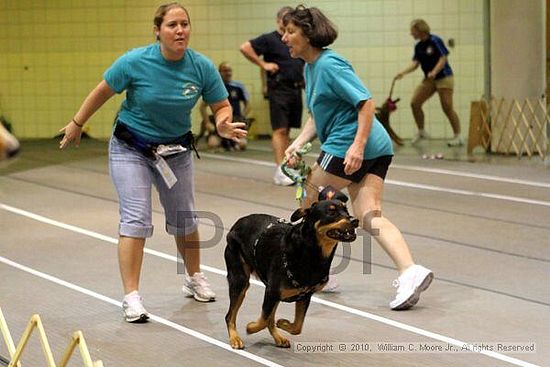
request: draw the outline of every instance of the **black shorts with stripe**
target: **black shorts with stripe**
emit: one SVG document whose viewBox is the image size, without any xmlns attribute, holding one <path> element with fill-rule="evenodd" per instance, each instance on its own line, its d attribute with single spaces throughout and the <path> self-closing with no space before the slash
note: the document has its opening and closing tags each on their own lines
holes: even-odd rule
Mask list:
<svg viewBox="0 0 550 367">
<path fill-rule="evenodd" d="M 318 164 L 324 171 L 358 184 L 368 174 L 373 174 L 378 176 L 384 180 L 392 160 L 393 155 L 385 155 L 373 159 L 363 160 L 361 167 L 357 171 L 350 175 L 347 175 L 344 171 L 345 166 L 344 163 L 344 159 L 332 155 L 323 151 L 322 151 L 317 160 Z"/>
</svg>

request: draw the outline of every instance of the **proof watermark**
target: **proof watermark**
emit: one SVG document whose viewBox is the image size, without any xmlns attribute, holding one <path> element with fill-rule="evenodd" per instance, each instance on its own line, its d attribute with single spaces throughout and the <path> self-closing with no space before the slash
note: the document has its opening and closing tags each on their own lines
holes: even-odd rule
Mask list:
<svg viewBox="0 0 550 367">
<path fill-rule="evenodd" d="M 207 211 L 177 211 L 177 227 L 182 232 L 177 234 L 185 237 L 196 230 L 198 224 L 210 226 L 214 230 L 212 234 L 206 238 L 200 237 L 200 239 L 194 243 L 187 243 L 185 248 L 194 249 L 206 249 L 218 246 L 225 246 L 224 234 L 232 224 L 227 225 L 220 216 L 213 212 Z M 353 244 L 348 242 L 341 242 L 332 263 L 330 274 L 335 275 L 343 272 L 350 264 L 352 260 L 352 247 L 362 246 L 362 257 L 360 260 L 362 264 L 362 274 L 372 274 L 372 236 L 379 235 L 379 229 L 373 229 L 370 225 L 373 219 L 381 216 L 380 211 L 374 211 L 365 215 L 364 223 L 369 223 L 366 229 L 358 228 L 356 231 L 357 238 Z M 183 262 L 178 252 L 177 271 L 180 274 L 185 273 Z M 187 228 L 192 228 L 192 230 L 184 230 Z"/>
<path fill-rule="evenodd" d="M 434 341 L 430 342 L 382 342 L 294 342 L 291 349 L 296 353 L 395 353 L 399 354 L 412 353 L 467 353 L 489 351 L 491 352 L 516 354 L 521 353 L 536 353 L 536 343 L 532 342 L 478 342 L 459 344 L 454 344 Z"/>
</svg>

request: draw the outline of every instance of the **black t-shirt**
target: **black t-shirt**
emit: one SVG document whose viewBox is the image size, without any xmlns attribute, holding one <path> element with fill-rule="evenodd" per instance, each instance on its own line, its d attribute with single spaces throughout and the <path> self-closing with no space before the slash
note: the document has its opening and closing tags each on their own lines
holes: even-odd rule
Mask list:
<svg viewBox="0 0 550 367">
<path fill-rule="evenodd" d="M 274 74 L 267 73 L 268 78 L 268 82 L 278 81 L 290 83 L 303 83 L 303 69 L 304 61 L 298 58 L 291 58 L 288 48 L 282 41 L 282 36 L 276 31 L 272 31 L 274 32 L 263 34 L 255 39 L 249 40 L 254 50 L 259 56 L 263 55 L 264 61 L 276 63 L 279 67 L 279 72 Z"/>
<path fill-rule="evenodd" d="M 439 36 L 430 34 L 430 37 L 424 41 L 420 41 L 415 45 L 415 49 L 413 59 L 419 62 L 423 71 L 426 76 L 435 67 L 441 56 L 446 56 L 450 53 Z M 438 79 L 452 75 L 453 73 L 448 62 L 447 61 L 444 67 L 436 76 L 435 79 Z"/>
</svg>

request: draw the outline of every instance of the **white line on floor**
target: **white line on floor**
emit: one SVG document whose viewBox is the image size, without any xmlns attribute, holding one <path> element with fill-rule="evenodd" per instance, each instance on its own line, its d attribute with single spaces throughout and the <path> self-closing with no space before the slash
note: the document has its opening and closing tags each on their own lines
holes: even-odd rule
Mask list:
<svg viewBox="0 0 550 367">
<path fill-rule="evenodd" d="M 466 172 L 449 170 L 445 169 L 430 168 L 418 166 L 410 166 L 398 164 L 392 164 L 391 167 L 405 170 L 409 170 L 423 172 L 442 174 L 472 178 L 507 183 L 546 188 L 550 188 L 550 183 L 535 181 L 518 179 L 506 178 L 498 176 L 485 175 Z"/>
<path fill-rule="evenodd" d="M 239 158 L 225 155 L 221 155 L 209 153 L 202 153 L 201 151 L 201 156 L 207 157 L 209 158 L 221 160 L 228 161 L 243 163 L 271 167 L 275 168 L 275 163 L 271 162 L 253 159 L 245 158 Z"/>
<path fill-rule="evenodd" d="M 467 172 L 425 167 L 392 163 L 391 167 L 401 169 L 422 172 L 434 173 L 466 177 L 487 180 L 508 183 L 539 187 L 550 188 L 550 183 L 535 181 L 509 178 L 482 174 L 478 174 Z M 273 151 L 269 148 L 254 147 L 249 149 L 264 152 L 271 152 Z M 219 158 L 219 155 L 205 153 L 204 155 L 211 158 Z M 305 155 L 314 158 L 318 158 L 318 154 L 314 153 L 309 153 Z M 276 166 L 273 162 L 271 166 Z"/>
<path fill-rule="evenodd" d="M 402 181 L 386 179 L 385 182 L 388 184 L 398 186 L 432 191 L 449 193 L 461 195 L 473 196 L 521 203 L 526 204 L 545 206 L 550 206 L 550 201 L 538 200 L 506 195 L 466 190 L 446 188 L 444 187 L 431 185 L 412 183 Z M 217 155 L 215 154 L 201 153 L 201 156 L 221 160 L 272 167 L 276 167 L 274 163 L 258 160 L 248 159 Z M 497 177 L 493 177 L 494 181 L 498 181 Z M 536 186 L 534 182 L 530 182 L 534 186 Z M 539 186 L 544 185 L 538 182 Z"/>
<path fill-rule="evenodd" d="M 550 206 L 550 201 L 537 200 L 513 196 L 490 193 L 473 191 L 469 190 L 456 189 L 452 189 L 438 186 L 422 184 L 413 183 L 409 183 L 401 181 L 387 179 L 384 181 L 388 184 L 392 184 L 398 186 L 440 192 L 462 195 L 482 197 L 487 198 L 528 204 L 544 206 Z"/>
<path fill-rule="evenodd" d="M 158 316 L 150 314 L 151 319 L 159 323 L 167 326 L 208 343 L 226 350 L 237 354 L 266 366 L 275 367 L 281 367 L 283 366 L 243 350 L 234 350 L 227 342 L 223 342 L 201 333 Z M 51 275 L 39 271 L 13 261 L 0 255 L 0 262 L 46 280 L 68 288 L 121 308 L 122 306 L 121 302 L 115 300 L 101 294 L 74 284 Z"/>
<path fill-rule="evenodd" d="M 311 301 L 319 304 L 364 318 L 379 322 L 393 327 L 440 341 L 451 344 L 460 348 L 467 346 L 471 350 L 489 357 L 523 367 L 540 367 L 534 364 L 498 353 L 485 350 L 473 350 L 471 344 L 439 334 L 380 316 L 316 297 L 312 297 Z M 61 222 L 33 213 L 7 205 L 0 203 L 0 208 L 6 211 L 16 214 L 51 225 L 115 244 L 118 242 L 117 239 Z M 143 252 L 172 261 L 178 261 L 176 256 L 170 255 L 154 250 L 145 248 Z M 214 273 L 225 277 L 228 274 L 223 270 L 204 265 L 200 265 L 202 270 Z M 209 342 L 218 346 L 224 345 L 223 348 L 239 353 L 244 351 L 236 351 L 226 344 L 202 334 L 194 332 L 217 343 Z M 96 297 L 121 306 L 119 302 L 98 294 L 102 298 Z M 261 282 L 251 279 L 252 284 L 263 286 Z M 80 288 L 86 292 L 74 289 L 89 295 L 87 292 L 96 293 Z M 57 278 L 51 277 L 65 283 L 70 284 Z M 192 331 L 183 327 L 182 325 L 181 328 Z M 168 323 L 172 322 L 164 320 Z"/>
<path fill-rule="evenodd" d="M 475 178 L 483 180 L 502 182 L 523 185 L 541 187 L 550 188 L 550 183 L 544 182 L 517 179 L 498 176 L 485 175 L 481 174 L 437 168 L 433 168 L 418 166 L 412 166 L 394 163 L 390 167 L 395 168 L 421 172 L 436 173 L 445 175 Z M 271 148 L 266 148 L 254 147 L 249 150 L 256 150 L 262 152 L 272 152 Z M 219 154 L 204 153 L 205 156 L 211 158 L 220 158 Z M 312 158 L 317 158 L 319 154 L 313 153 L 309 153 L 305 156 Z M 275 167 L 274 162 L 269 165 Z M 241 158 L 234 158 L 237 160 Z M 257 161 L 260 162 L 266 162 L 262 161 Z"/>
</svg>

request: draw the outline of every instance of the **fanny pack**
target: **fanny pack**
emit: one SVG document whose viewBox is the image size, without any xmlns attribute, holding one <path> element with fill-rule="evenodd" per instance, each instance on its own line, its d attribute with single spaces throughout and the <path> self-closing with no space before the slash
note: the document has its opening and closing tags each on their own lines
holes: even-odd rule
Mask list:
<svg viewBox="0 0 550 367">
<path fill-rule="evenodd" d="M 154 159 L 158 156 L 166 157 L 192 149 L 195 153 L 198 159 L 201 159 L 196 148 L 194 137 L 191 131 L 178 138 L 166 143 L 151 143 L 139 137 L 133 133 L 121 122 L 117 120 L 113 135 L 118 139 L 124 142 L 138 151 L 148 158 Z"/>
</svg>

